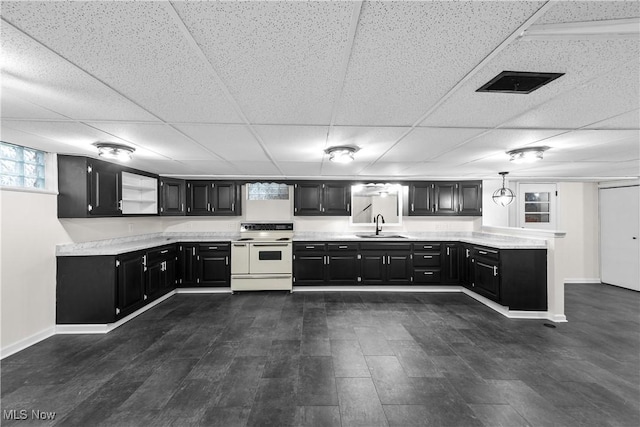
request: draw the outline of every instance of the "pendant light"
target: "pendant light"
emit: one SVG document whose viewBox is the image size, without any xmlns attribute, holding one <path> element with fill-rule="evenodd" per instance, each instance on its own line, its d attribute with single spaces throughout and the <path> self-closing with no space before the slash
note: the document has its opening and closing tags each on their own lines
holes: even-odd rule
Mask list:
<svg viewBox="0 0 640 427">
<path fill-rule="evenodd" d="M 509 172 L 501 172 L 498 174 L 502 175 L 502 187 L 495 191 L 492 196 L 493 202 L 501 206 L 505 207 L 512 203 L 515 198 L 513 191 L 505 186 L 505 177 Z"/>
</svg>

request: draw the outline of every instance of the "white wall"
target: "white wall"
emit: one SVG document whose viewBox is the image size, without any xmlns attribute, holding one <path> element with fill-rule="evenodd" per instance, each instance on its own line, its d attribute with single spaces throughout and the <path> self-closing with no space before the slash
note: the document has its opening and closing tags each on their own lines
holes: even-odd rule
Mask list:
<svg viewBox="0 0 640 427">
<path fill-rule="evenodd" d="M 493 202 L 492 197 L 493 193 L 498 189 L 502 187 L 502 179 L 496 180 L 483 180 L 483 208 L 482 225 L 487 226 L 505 227 L 509 226 L 509 213 L 515 203 L 513 203 L 507 207 L 500 206 Z M 507 188 L 509 185 L 509 181 L 506 181 Z"/>
<path fill-rule="evenodd" d="M 566 231 L 566 236 L 564 240 L 564 254 L 563 258 L 565 274 L 565 282 L 600 282 L 599 259 L 599 249 L 598 188 L 597 183 L 561 182 L 558 185 L 558 229 Z"/>
<path fill-rule="evenodd" d="M 55 244 L 71 242 L 68 235 L 57 219 L 57 199 L 55 194 L 32 193 L 0 190 L 0 227 L 2 231 L 0 268 L 1 322 L 1 335 L 0 342 L 3 355 L 14 346 L 29 345 L 51 334 L 55 326 L 56 263 L 55 252 Z"/>
</svg>

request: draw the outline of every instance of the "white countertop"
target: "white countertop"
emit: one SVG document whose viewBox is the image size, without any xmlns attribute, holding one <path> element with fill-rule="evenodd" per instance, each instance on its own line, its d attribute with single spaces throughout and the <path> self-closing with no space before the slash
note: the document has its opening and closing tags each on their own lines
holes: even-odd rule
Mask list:
<svg viewBox="0 0 640 427">
<path fill-rule="evenodd" d="M 294 235 L 293 241 L 315 241 L 319 242 L 342 241 L 372 242 L 385 241 L 403 242 L 426 241 L 454 241 L 485 246 L 500 249 L 546 249 L 546 239 L 521 238 L 496 234 L 473 232 L 415 232 L 381 233 L 385 235 L 402 235 L 406 238 L 361 238 L 355 234 L 371 234 L 363 233 L 302 232 Z M 56 256 L 81 256 L 114 255 L 157 247 L 164 245 L 182 242 L 228 242 L 239 239 L 241 234 L 233 232 L 200 232 L 178 233 L 168 232 L 141 235 L 73 244 L 56 245 Z"/>
</svg>

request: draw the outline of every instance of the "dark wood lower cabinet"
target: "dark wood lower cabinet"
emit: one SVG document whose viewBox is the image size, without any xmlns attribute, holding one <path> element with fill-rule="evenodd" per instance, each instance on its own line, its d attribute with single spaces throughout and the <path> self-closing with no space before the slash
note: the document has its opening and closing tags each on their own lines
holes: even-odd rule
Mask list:
<svg viewBox="0 0 640 427">
<path fill-rule="evenodd" d="M 125 316 L 135 311 L 143 305 L 148 297 L 145 293 L 145 284 L 146 278 L 144 261 L 146 255 L 142 252 L 128 254 L 119 256 L 116 264 L 118 272 L 117 301 L 118 299 L 117 312 L 121 316 Z"/>
<path fill-rule="evenodd" d="M 345 242 L 328 243 L 308 242 L 308 243 L 294 243 L 294 254 L 293 273 L 295 285 L 314 285 L 318 286 L 327 285 L 356 285 L 360 283 L 360 265 L 357 244 Z"/>
<path fill-rule="evenodd" d="M 230 286 L 230 265 L 231 261 L 230 246 L 230 242 L 208 242 L 206 243 L 187 243 L 179 244 L 178 249 L 179 252 L 178 287 L 225 287 Z"/>
</svg>

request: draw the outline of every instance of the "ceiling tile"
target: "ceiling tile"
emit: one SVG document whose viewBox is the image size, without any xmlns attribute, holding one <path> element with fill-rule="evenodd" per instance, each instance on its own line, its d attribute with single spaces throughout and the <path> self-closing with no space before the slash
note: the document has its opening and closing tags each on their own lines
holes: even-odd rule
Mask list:
<svg viewBox="0 0 640 427">
<path fill-rule="evenodd" d="M 513 32 L 545 2 L 444 2 L 364 2 L 351 56 L 342 97 L 337 113 L 336 124 L 355 125 L 411 125 L 499 44 Z"/>
<path fill-rule="evenodd" d="M 640 110 L 632 110 L 634 111 L 627 112 L 599 122 L 597 122 L 587 127 L 587 128 L 598 129 L 640 129 Z"/>
<path fill-rule="evenodd" d="M 224 93 L 214 82 L 211 73 L 187 42 L 182 31 L 166 8 L 171 6 L 166 2 L 4 2 L 2 8 L 3 18 L 59 53 L 145 108 L 166 121 L 240 122 L 232 106 L 226 101 Z"/>
<path fill-rule="evenodd" d="M 82 143 L 73 145 L 68 143 L 52 139 L 47 136 L 43 136 L 32 133 L 28 125 L 20 125 L 21 122 L 15 123 L 2 119 L 0 126 L 0 133 L 2 141 L 18 145 L 20 145 L 48 152 L 73 154 L 84 155 L 97 155 L 96 149 L 89 144 Z M 21 129 L 11 127 L 12 125 L 21 128 Z"/>
<path fill-rule="evenodd" d="M 241 175 L 239 168 L 234 164 L 230 162 L 215 160 L 183 160 L 178 163 L 185 164 L 189 170 L 181 171 L 177 165 L 174 174 L 181 175 L 187 175 L 207 177 L 219 177 L 223 178 L 229 176 L 237 176 Z"/>
<path fill-rule="evenodd" d="M 281 176 L 282 174 L 274 164 L 270 162 L 242 161 L 237 161 L 233 163 L 234 165 L 241 175 L 249 177 L 272 176 Z"/>
<path fill-rule="evenodd" d="M 324 152 L 328 130 L 328 126 L 277 126 L 256 126 L 255 129 L 265 144 L 269 152 L 280 162 L 321 162 L 325 155 Z"/>
<path fill-rule="evenodd" d="M 619 68 L 640 54 L 640 45 L 637 40 L 618 39 L 614 40 L 565 40 L 543 41 L 518 41 L 508 46 L 464 84 L 449 98 L 422 122 L 422 126 L 516 126 L 545 128 L 556 127 L 565 128 L 576 126 L 577 121 L 583 122 L 581 114 L 574 114 L 571 110 L 562 112 L 562 120 L 553 120 L 559 111 L 553 110 L 553 103 L 558 96 L 572 99 L 576 94 L 585 91 L 579 102 L 587 102 L 593 114 L 601 119 L 608 118 L 605 112 L 591 106 L 596 103 L 609 102 L 632 104 L 633 92 L 616 94 L 621 96 L 621 101 L 605 91 L 590 92 L 591 85 L 581 88 L 590 79 Z M 475 91 L 504 70 L 540 72 L 559 72 L 565 75 L 529 94 L 493 93 Z M 602 79 L 614 79 L 612 86 L 625 85 L 622 75 L 630 76 L 614 70 L 613 75 L 607 75 Z M 538 109 L 548 113 L 549 118 L 539 117 L 527 119 L 527 111 Z M 627 69 L 624 73 L 635 73 Z"/>
<path fill-rule="evenodd" d="M 354 161 L 350 163 L 342 164 L 344 163 L 337 163 L 331 162 L 327 160 L 322 163 L 321 170 L 321 176 L 332 177 L 343 177 L 347 178 L 352 177 L 356 177 L 362 173 L 363 169 L 367 166 L 367 162 Z"/>
<path fill-rule="evenodd" d="M 81 123 L 73 122 L 55 122 L 2 120 L 3 131 L 7 128 L 23 132 L 52 140 L 59 144 L 63 144 L 66 148 L 58 152 L 64 154 L 76 154 L 79 150 L 83 153 L 88 151 L 97 154 L 97 149 L 93 147 L 94 143 L 100 141 L 109 141 L 131 145 L 131 142 L 117 138 L 110 134 Z M 156 153 L 140 147 L 136 147 L 136 155 L 151 158 L 163 158 Z M 21 144 L 20 140 L 14 143 Z"/>
<path fill-rule="evenodd" d="M 565 127 L 576 128 L 586 126 L 616 115 L 640 108 L 640 63 L 637 59 L 640 55 L 640 51 L 636 51 L 637 55 L 635 60 L 619 67 L 604 76 L 577 88 L 570 92 L 562 94 L 550 101 L 506 123 L 505 126 L 522 127 Z M 640 47 L 640 41 L 635 43 Z M 636 77 L 630 79 L 630 75 Z"/>
<path fill-rule="evenodd" d="M 101 130 L 106 134 L 120 139 L 162 157 L 175 160 L 218 159 L 214 154 L 168 125 L 160 124 L 103 123 L 104 122 L 88 122 L 89 125 Z"/>
<path fill-rule="evenodd" d="M 574 22 L 579 22 L 617 19 L 633 17 L 640 17 L 640 3 L 636 0 L 619 1 L 555 1 L 553 5 L 535 24 L 552 24 Z"/>
<path fill-rule="evenodd" d="M 31 119 L 65 117 L 74 119 L 127 120 L 157 120 L 151 115 L 57 55 L 4 22 L 0 27 L 0 35 L 2 39 L 2 98 L 3 116 L 7 117 Z M 2 3 L 3 19 L 7 9 L 15 4 Z M 48 109 L 60 115 L 53 117 L 51 112 L 45 113 Z M 37 2 L 22 2 L 24 5 Z M 22 100 L 18 105 L 17 97 Z"/>
<path fill-rule="evenodd" d="M 437 157 L 470 139 L 486 131 L 485 129 L 469 128 L 413 128 L 415 129 L 383 156 L 382 161 L 387 162 L 394 161 L 399 162 L 410 161 L 423 161 Z"/>
<path fill-rule="evenodd" d="M 334 126 L 331 131 L 328 140 L 327 148 L 334 146 L 354 146 L 360 148 L 355 155 L 358 161 L 374 161 L 384 154 L 407 130 L 407 128 L 399 127 L 364 127 Z"/>
<path fill-rule="evenodd" d="M 346 2 L 175 2 L 174 6 L 194 37 L 250 120 L 262 124 L 326 124 L 330 121 L 332 108 L 341 76 L 342 62 L 348 39 L 353 3 Z"/>
<path fill-rule="evenodd" d="M 261 146 L 251 132 L 243 125 L 192 125 L 180 124 L 175 127 L 212 152 L 216 154 L 223 159 L 230 161 L 242 160 L 247 161 L 269 161 Z"/>
<path fill-rule="evenodd" d="M 278 164 L 282 170 L 285 176 L 290 177 L 316 177 L 320 175 L 321 163 L 319 162 L 297 162 L 287 161 L 285 162 L 279 162 Z"/>
</svg>

